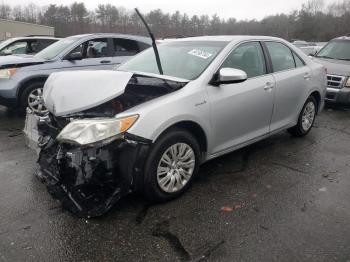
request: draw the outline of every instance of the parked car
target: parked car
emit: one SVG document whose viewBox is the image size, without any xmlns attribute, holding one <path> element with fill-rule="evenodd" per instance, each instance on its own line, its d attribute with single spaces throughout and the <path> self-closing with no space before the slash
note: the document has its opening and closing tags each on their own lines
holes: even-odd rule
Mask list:
<svg viewBox="0 0 350 262">
<path fill-rule="evenodd" d="M 311 131 L 316 115 L 323 109 L 325 90 L 325 67 L 314 62 L 297 48 L 282 39 L 269 37 L 247 36 L 208 36 L 175 40 L 159 45 L 160 63 L 156 60 L 152 49 L 148 49 L 120 66 L 117 71 L 86 71 L 53 73 L 44 86 L 44 100 L 49 113 L 41 118 L 29 111 L 27 117 L 27 127 L 38 120 L 39 142 L 39 164 L 41 168 L 39 175 L 46 183 L 51 194 L 62 202 L 65 207 L 79 216 L 96 216 L 105 213 L 123 196 L 134 191 L 142 191 L 150 200 L 160 202 L 169 201 L 183 194 L 189 187 L 202 163 L 258 141 L 286 129 L 293 135 L 303 137 Z M 31 137 L 33 128 L 26 128 L 27 138 Z"/>
<path fill-rule="evenodd" d="M 310 55 L 312 56 L 314 55 L 322 48 L 324 44 L 320 43 L 308 42 L 306 41 L 296 40 L 292 42 L 292 44 L 301 49 L 306 55 Z"/>
<path fill-rule="evenodd" d="M 21 37 L 11 38 L 4 41 L 0 43 L 0 56 L 15 55 L 33 55 L 39 52 L 47 47 L 61 39 L 53 37 L 45 36 L 29 36 L 27 37 Z"/>
<path fill-rule="evenodd" d="M 0 104 L 12 107 L 19 107 L 22 111 L 27 107 L 38 113 L 44 114 L 46 110 L 42 102 L 42 89 L 46 80 L 52 72 L 64 71 L 94 69 L 112 69 L 127 59 L 142 51 L 150 46 L 151 42 L 148 38 L 137 36 L 114 34 L 86 34 L 73 36 L 63 39 L 43 50 L 31 58 L 15 57 L 11 56 L 0 59 Z"/>
<path fill-rule="evenodd" d="M 350 105 L 350 37 L 340 37 L 330 41 L 325 47 L 318 52 L 313 60 L 323 65 L 327 68 L 327 89 L 326 102 L 335 104 L 339 104 Z"/>
</svg>

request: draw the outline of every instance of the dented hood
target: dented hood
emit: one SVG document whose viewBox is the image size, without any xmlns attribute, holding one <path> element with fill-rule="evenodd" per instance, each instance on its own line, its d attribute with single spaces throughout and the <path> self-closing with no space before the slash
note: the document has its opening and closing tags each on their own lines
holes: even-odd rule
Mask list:
<svg viewBox="0 0 350 262">
<path fill-rule="evenodd" d="M 86 110 L 93 107 L 100 105 L 124 93 L 125 88 L 134 73 L 121 71 L 113 71 L 97 70 L 95 71 L 78 71 L 53 73 L 47 80 L 44 87 L 43 98 L 46 106 L 49 111 L 56 116 L 63 116 Z"/>
</svg>

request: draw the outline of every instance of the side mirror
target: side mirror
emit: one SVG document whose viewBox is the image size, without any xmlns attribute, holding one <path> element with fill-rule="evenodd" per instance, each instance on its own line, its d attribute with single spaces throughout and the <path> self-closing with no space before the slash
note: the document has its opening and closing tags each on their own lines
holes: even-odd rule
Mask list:
<svg viewBox="0 0 350 262">
<path fill-rule="evenodd" d="M 83 59 L 82 53 L 80 52 L 76 52 L 72 53 L 65 58 L 70 61 L 81 60 Z"/>
<path fill-rule="evenodd" d="M 246 81 L 248 78 L 247 73 L 239 69 L 229 68 L 221 68 L 219 72 L 216 76 L 216 80 L 215 78 L 212 82 L 214 85 L 227 84 L 240 83 Z"/>
</svg>

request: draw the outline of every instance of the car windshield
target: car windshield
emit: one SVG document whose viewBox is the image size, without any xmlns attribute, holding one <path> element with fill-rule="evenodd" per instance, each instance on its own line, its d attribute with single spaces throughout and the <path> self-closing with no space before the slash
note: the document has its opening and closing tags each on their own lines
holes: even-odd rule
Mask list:
<svg viewBox="0 0 350 262">
<path fill-rule="evenodd" d="M 342 60 L 350 60 L 350 41 L 346 40 L 335 40 L 330 42 L 322 49 L 320 51 L 317 55 L 317 57 L 324 58 Z"/>
<path fill-rule="evenodd" d="M 41 58 L 41 59 L 50 60 L 56 57 L 57 56 L 68 47 L 78 39 L 75 37 L 70 37 L 61 40 L 51 45 L 44 49 L 40 52 L 35 55 L 34 57 Z"/>
<path fill-rule="evenodd" d="M 176 77 L 191 80 L 195 79 L 200 76 L 203 72 L 220 52 L 228 43 L 223 41 L 175 41 L 173 42 L 165 43 L 158 46 L 159 53 L 164 75 Z M 154 52 L 152 48 L 150 48 L 138 55 L 119 67 L 118 70 L 127 71 L 136 71 L 150 73 L 159 74 Z"/>
</svg>

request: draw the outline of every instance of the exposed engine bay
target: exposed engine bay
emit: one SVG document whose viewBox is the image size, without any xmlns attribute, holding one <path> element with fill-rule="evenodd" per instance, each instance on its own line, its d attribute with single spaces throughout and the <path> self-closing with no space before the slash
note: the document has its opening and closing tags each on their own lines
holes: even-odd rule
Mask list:
<svg viewBox="0 0 350 262">
<path fill-rule="evenodd" d="M 38 137 L 36 142 L 39 155 L 38 163 L 40 168 L 37 175 L 45 183 L 50 194 L 61 202 L 64 207 L 79 217 L 94 217 L 102 215 L 109 211 L 121 197 L 131 192 L 139 190 L 139 182 L 144 171 L 144 166 L 152 141 L 123 132 L 112 137 L 92 144 L 80 145 L 58 140 L 57 137 L 66 126 L 78 119 L 114 119 L 116 115 L 140 104 L 181 89 L 186 83 L 167 80 L 159 78 L 133 74 L 122 94 L 106 102 L 89 109 L 62 116 L 57 116 L 52 112 L 40 117 L 29 111 L 27 113 L 26 126 L 24 131 L 27 137 L 27 141 L 33 140 L 33 132 L 37 131 Z M 37 129 L 33 128 L 33 121 L 37 122 Z M 98 86 L 95 92 L 99 92 Z M 34 143 L 26 143 L 29 145 Z"/>
</svg>

